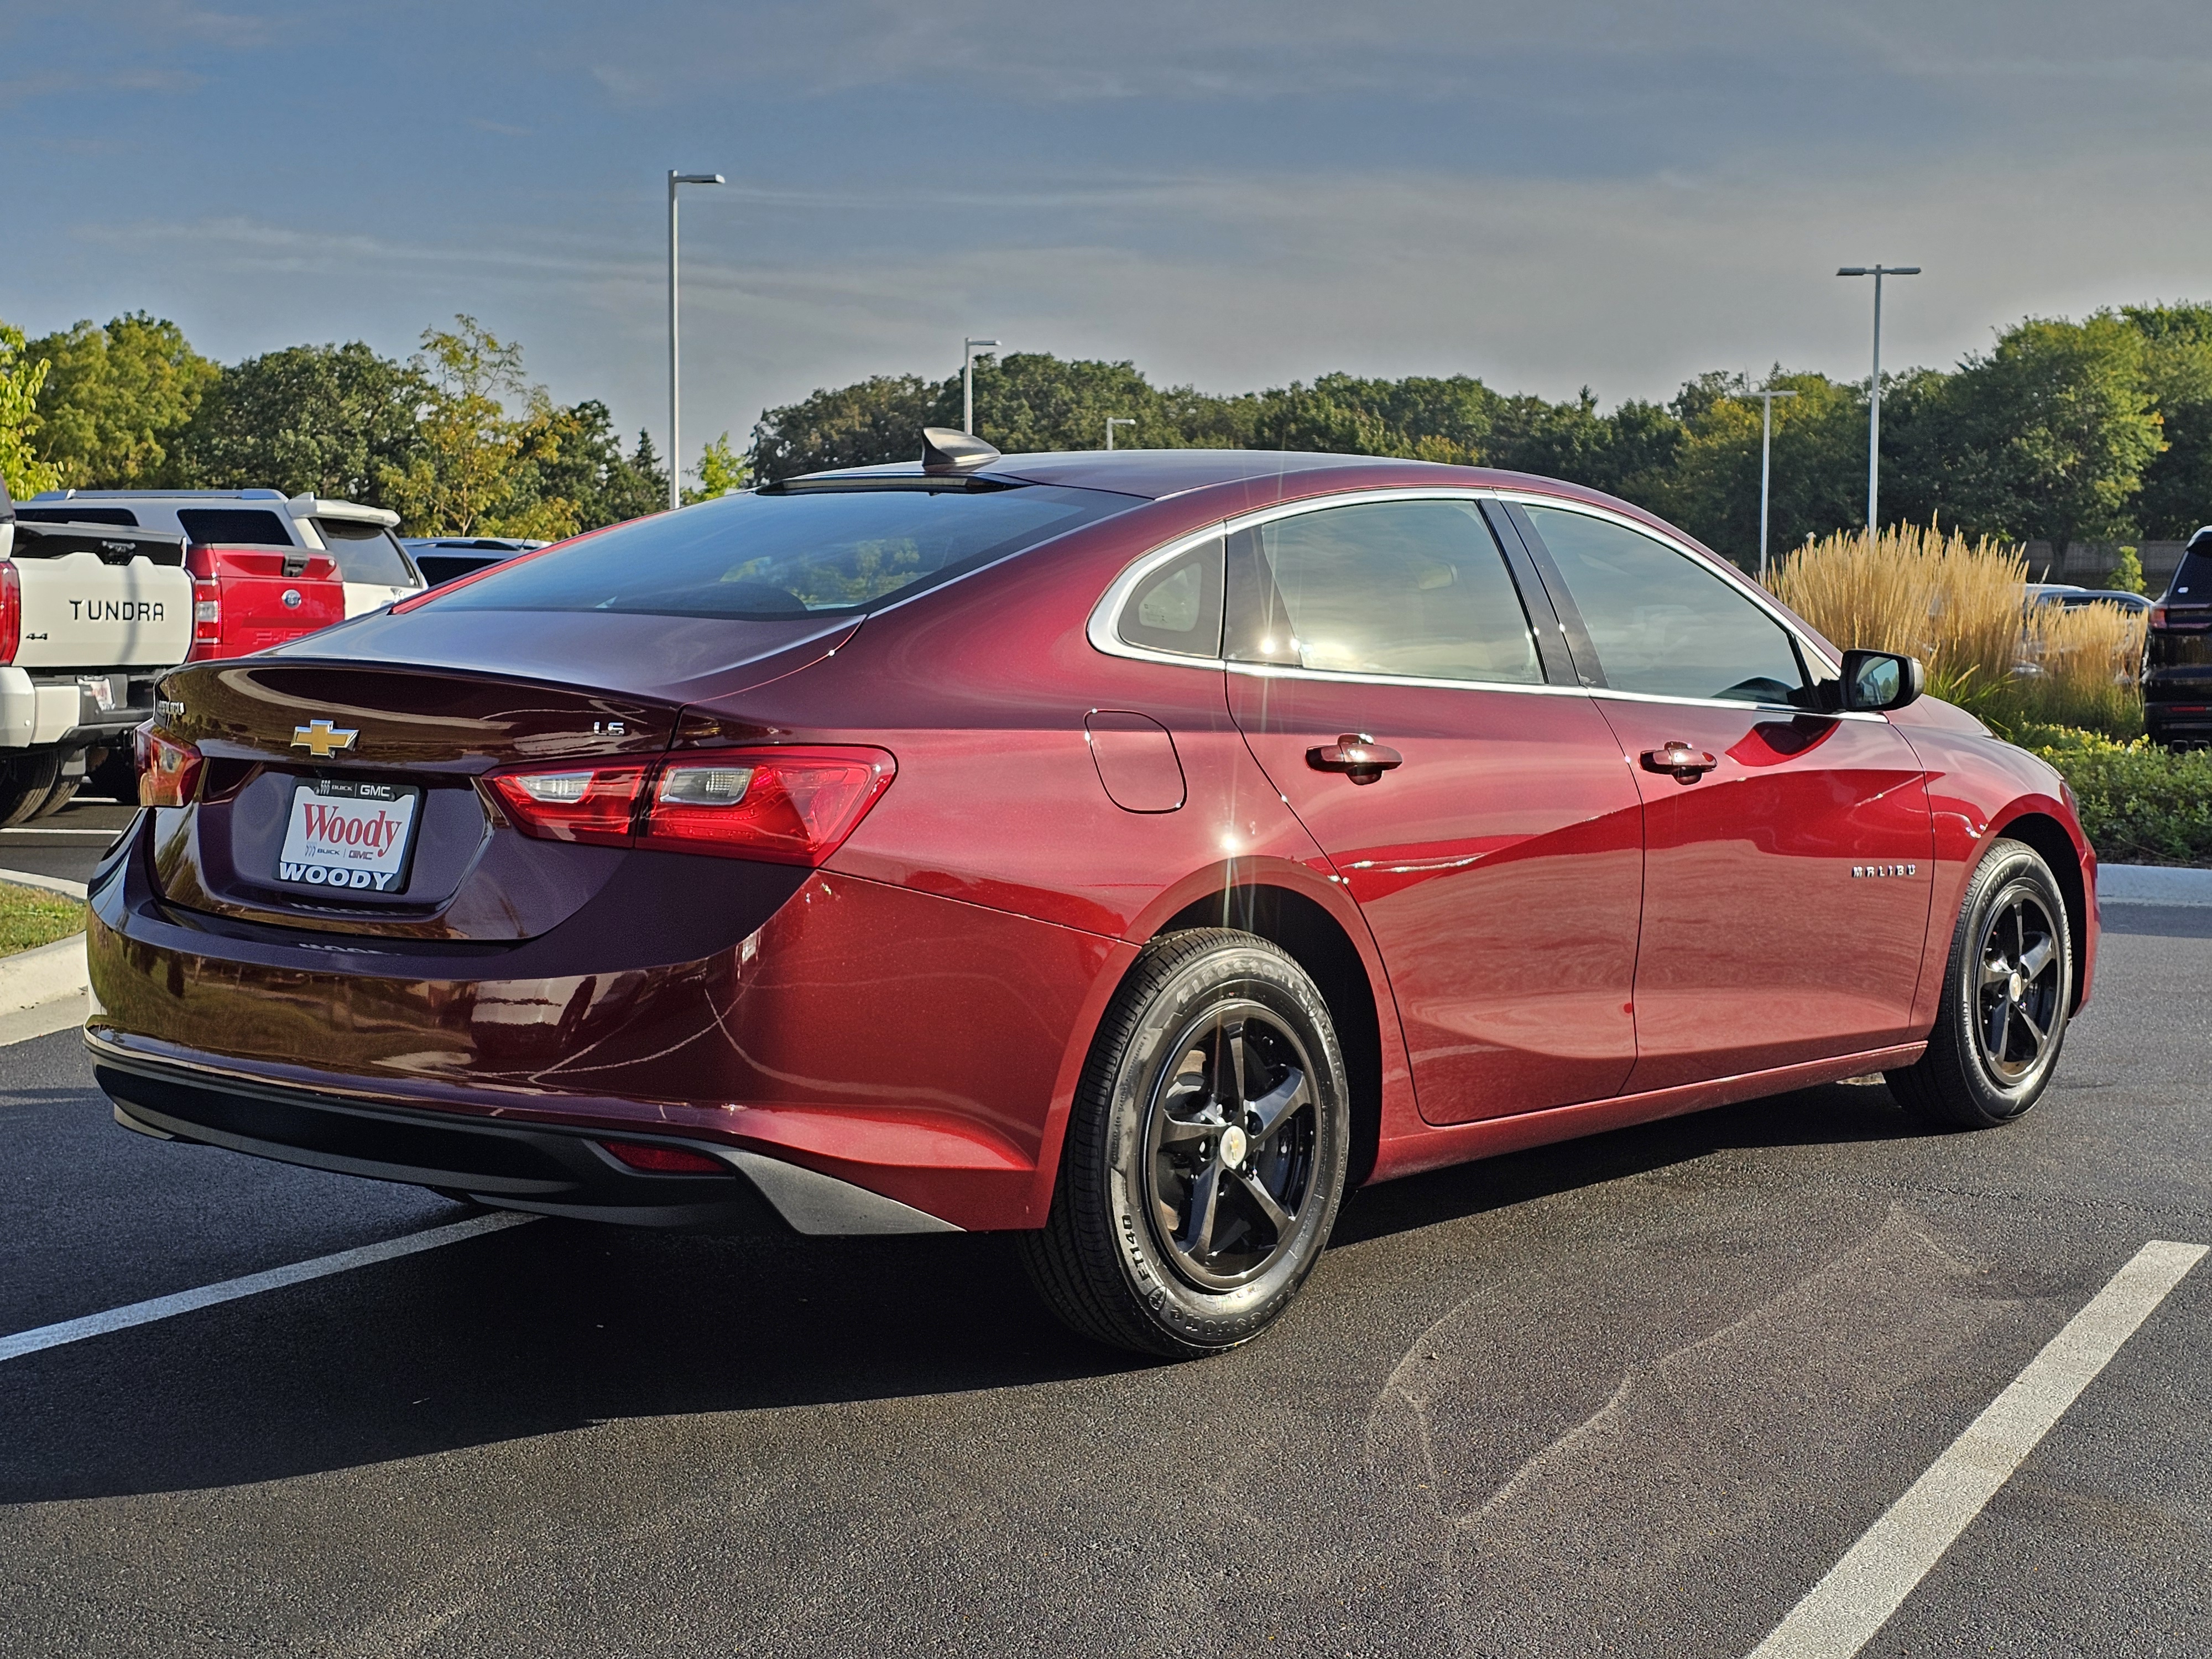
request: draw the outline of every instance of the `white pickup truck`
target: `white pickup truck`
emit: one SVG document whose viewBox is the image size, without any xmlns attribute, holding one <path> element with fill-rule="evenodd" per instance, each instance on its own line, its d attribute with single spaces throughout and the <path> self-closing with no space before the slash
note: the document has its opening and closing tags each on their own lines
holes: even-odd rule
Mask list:
<svg viewBox="0 0 2212 1659">
<path fill-rule="evenodd" d="M 3 484 L 0 486 L 0 828 L 15 826 L 58 809 L 73 796 L 89 772 L 114 758 L 113 778 L 127 769 L 130 732 L 152 714 L 160 677 L 187 659 L 193 638 L 193 591 L 181 535 L 101 524 L 20 522 Z"/>
</svg>

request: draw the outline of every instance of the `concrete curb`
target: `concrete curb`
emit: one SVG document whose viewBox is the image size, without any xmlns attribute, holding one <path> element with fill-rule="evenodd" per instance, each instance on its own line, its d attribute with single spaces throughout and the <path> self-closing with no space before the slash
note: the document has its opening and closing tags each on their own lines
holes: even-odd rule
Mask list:
<svg viewBox="0 0 2212 1659">
<path fill-rule="evenodd" d="M 0 883 L 36 888 L 83 900 L 88 896 L 86 884 L 33 872 L 0 869 Z"/>
<path fill-rule="evenodd" d="M 2100 902 L 2191 908 L 2212 908 L 2212 869 L 2101 864 L 2099 870 L 2098 888 Z"/>
<path fill-rule="evenodd" d="M 89 988 L 85 937 L 82 933 L 41 947 L 0 957 L 0 1013 L 9 1013 L 75 994 L 82 999 Z"/>
</svg>

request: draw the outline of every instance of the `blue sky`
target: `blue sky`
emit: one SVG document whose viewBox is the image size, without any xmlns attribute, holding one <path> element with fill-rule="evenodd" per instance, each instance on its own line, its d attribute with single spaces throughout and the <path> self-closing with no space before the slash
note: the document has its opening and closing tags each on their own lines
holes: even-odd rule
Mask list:
<svg viewBox="0 0 2212 1659">
<path fill-rule="evenodd" d="M 603 397 L 626 428 L 665 425 L 665 169 L 720 170 L 731 185 L 685 198 L 686 450 L 726 428 L 742 438 L 763 407 L 873 371 L 951 372 L 964 332 L 1060 354 L 1133 359 L 1154 380 L 1229 392 L 1328 372 L 1477 374 L 1500 389 L 1662 397 L 1700 368 L 1788 366 L 1864 374 L 1869 295 L 1834 267 L 1879 259 L 1927 267 L 1887 303 L 1885 362 L 1952 362 L 2016 317 L 2212 291 L 2212 8 L 2198 3 L 814 3 L 252 5 L 0 0 L 0 139 L 9 225 L 0 235 L 0 316 L 33 332 L 140 307 L 178 319 L 200 349 L 226 359 L 297 342 L 362 338 L 393 355 L 459 310 L 516 339 L 557 398 Z"/>
</svg>

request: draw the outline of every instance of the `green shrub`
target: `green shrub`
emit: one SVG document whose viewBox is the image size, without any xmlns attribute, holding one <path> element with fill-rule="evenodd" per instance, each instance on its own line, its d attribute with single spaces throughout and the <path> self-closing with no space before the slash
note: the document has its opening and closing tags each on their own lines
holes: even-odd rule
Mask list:
<svg viewBox="0 0 2212 1659">
<path fill-rule="evenodd" d="M 2212 750 L 2175 754 L 2142 738 L 2119 743 L 2099 733 L 2062 726 L 2025 726 L 2014 730 L 2013 740 L 2050 762 L 2065 776 L 2075 793 L 2084 830 L 2104 862 L 2212 866 Z"/>
</svg>

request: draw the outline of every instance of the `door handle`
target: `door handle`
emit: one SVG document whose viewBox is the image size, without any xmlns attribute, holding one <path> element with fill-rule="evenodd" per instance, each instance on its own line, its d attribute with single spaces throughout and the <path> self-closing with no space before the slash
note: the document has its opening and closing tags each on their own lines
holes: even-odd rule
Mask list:
<svg viewBox="0 0 2212 1659">
<path fill-rule="evenodd" d="M 1307 751 L 1308 764 L 1316 769 L 1344 772 L 1354 784 L 1364 785 L 1377 781 L 1382 771 L 1403 764 L 1403 756 L 1394 749 L 1376 742 L 1371 736 L 1356 733 L 1341 734 L 1334 744 L 1313 747 Z"/>
<path fill-rule="evenodd" d="M 1680 783 L 1694 783 L 1704 774 L 1715 769 L 1717 763 L 1715 757 L 1680 741 L 1672 741 L 1658 748 L 1644 751 L 1640 758 L 1644 769 L 1655 773 L 1672 774 Z"/>
</svg>

